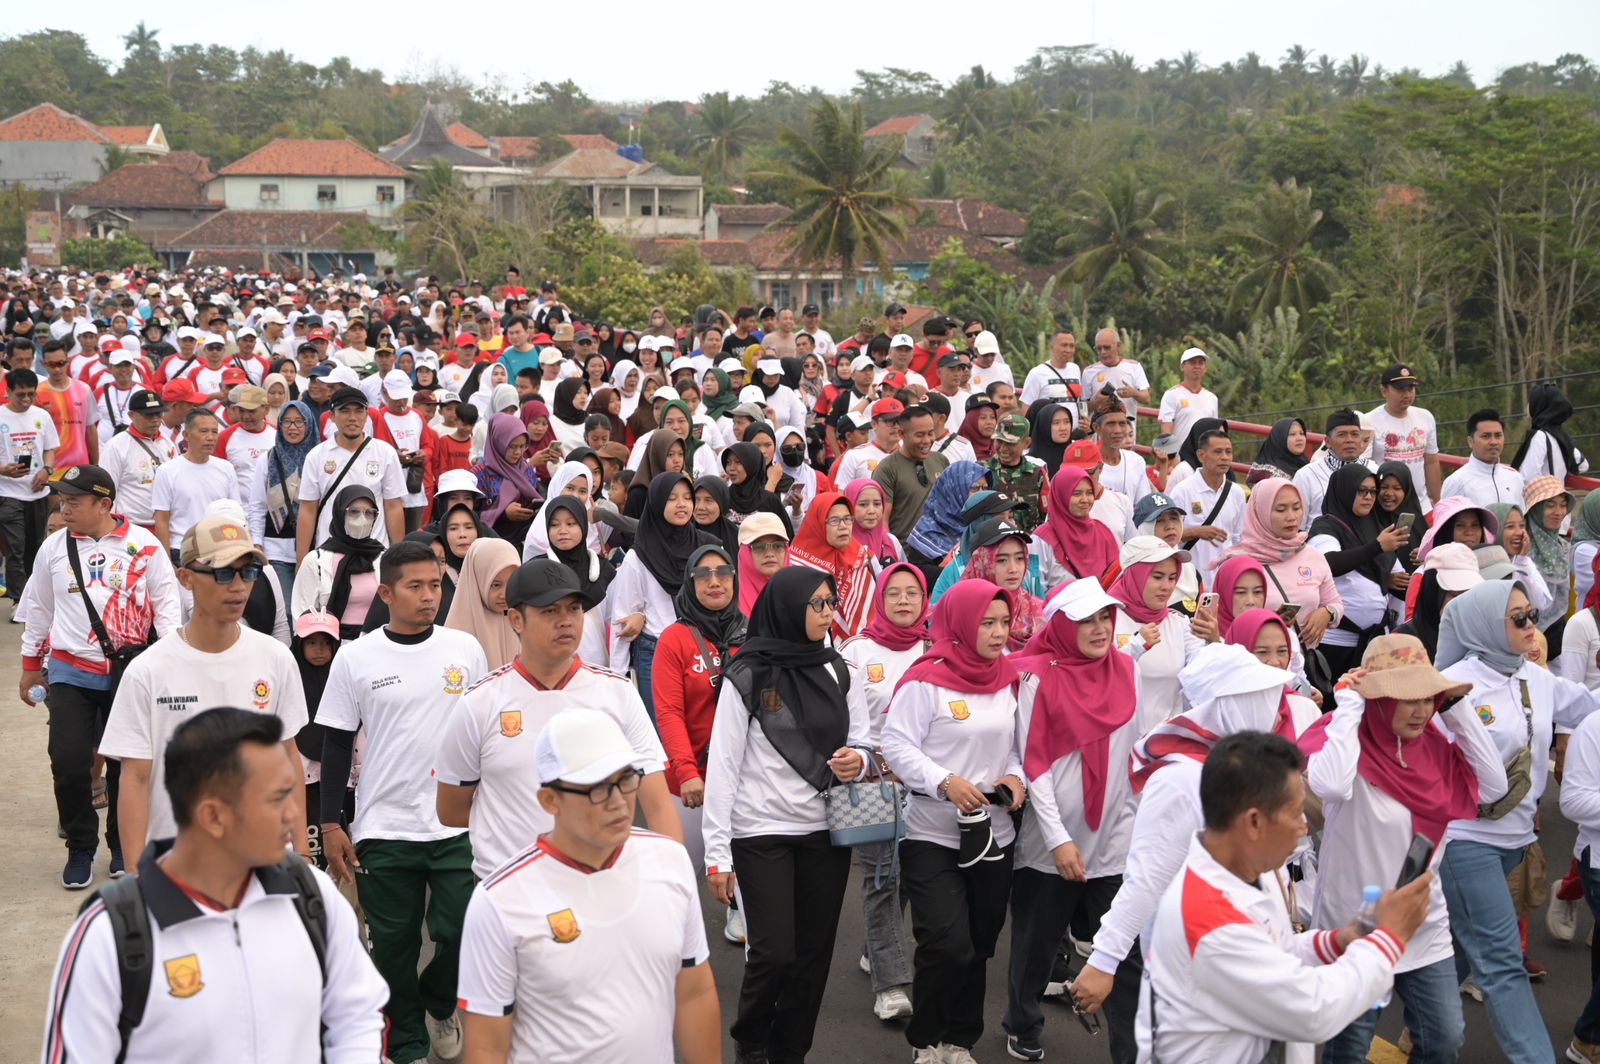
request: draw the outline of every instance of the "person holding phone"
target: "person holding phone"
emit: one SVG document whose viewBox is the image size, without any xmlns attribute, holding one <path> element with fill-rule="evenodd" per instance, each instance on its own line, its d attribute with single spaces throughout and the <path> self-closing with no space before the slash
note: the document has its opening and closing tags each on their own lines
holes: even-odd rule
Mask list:
<svg viewBox="0 0 1600 1064">
<path fill-rule="evenodd" d="M 1239 544 L 1223 552 L 1211 567 L 1217 568 L 1230 557 L 1245 556 L 1260 562 L 1267 577 L 1266 608 L 1278 610 L 1282 607 L 1293 607 L 1293 621 L 1304 648 L 1317 648 L 1330 627 L 1339 626 L 1345 611 L 1329 565 L 1321 552 L 1307 545 L 1307 534 L 1301 530 L 1305 514 L 1300 489 L 1288 480 L 1273 477 L 1259 483 L 1247 503 Z M 1279 613 L 1290 621 L 1288 609 Z"/>
<path fill-rule="evenodd" d="M 1298 742 L 1308 756 L 1307 785 L 1322 800 L 1325 823 L 1313 917 L 1315 927 L 1339 928 L 1360 911 L 1365 886 L 1395 884 L 1413 839 L 1419 836 L 1432 846 L 1430 867 L 1443 860 L 1443 835 L 1450 820 L 1475 819 L 1479 806 L 1506 793 L 1506 773 L 1492 739 L 1469 703 L 1461 700 L 1472 685 L 1448 679 L 1433 667 L 1421 642 L 1412 635 L 1387 635 L 1370 642 L 1357 669 L 1345 675 L 1336 694 L 1337 709 L 1316 722 Z M 1442 880 L 1434 877 L 1427 914 L 1396 966 L 1395 986 L 1412 1040 L 1411 1060 L 1421 1063 L 1454 1061 L 1464 1039 L 1464 1025 Z M 1365 1061 L 1379 1015 L 1376 1010 L 1365 1013 L 1324 1046 L 1323 1061 L 1333 1064 Z"/>
<path fill-rule="evenodd" d="M 1337 624 L 1329 628 L 1321 644 L 1332 676 L 1340 676 L 1357 662 L 1369 641 L 1383 633 L 1392 621 L 1387 598 L 1396 587 L 1390 578 L 1403 573 L 1395 554 L 1408 543 L 1409 533 L 1395 524 L 1381 525 L 1376 512 L 1377 476 L 1359 463 L 1337 469 L 1330 478 L 1324 498 L 1323 511 L 1310 525 L 1308 547 L 1323 553 L 1346 613 Z"/>
</svg>

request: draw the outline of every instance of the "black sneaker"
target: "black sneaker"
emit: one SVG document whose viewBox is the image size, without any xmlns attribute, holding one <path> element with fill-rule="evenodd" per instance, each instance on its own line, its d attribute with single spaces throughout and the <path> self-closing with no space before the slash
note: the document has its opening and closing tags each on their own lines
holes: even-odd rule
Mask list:
<svg viewBox="0 0 1600 1064">
<path fill-rule="evenodd" d="M 1013 1035 L 1007 1035 L 1007 1054 L 1013 1058 L 1028 1061 L 1042 1061 L 1045 1055 L 1044 1051 L 1038 1042 Z"/>
<path fill-rule="evenodd" d="M 109 878 L 116 879 L 122 878 L 126 873 L 126 868 L 122 852 L 119 846 L 110 849 Z"/>
<path fill-rule="evenodd" d="M 79 890 L 89 887 L 93 880 L 93 861 L 95 850 L 71 848 L 61 877 L 62 885 L 68 890 Z"/>
<path fill-rule="evenodd" d="M 735 1064 L 768 1064 L 768 1054 L 765 1047 L 757 1046 L 749 1046 L 736 1043 Z"/>
</svg>

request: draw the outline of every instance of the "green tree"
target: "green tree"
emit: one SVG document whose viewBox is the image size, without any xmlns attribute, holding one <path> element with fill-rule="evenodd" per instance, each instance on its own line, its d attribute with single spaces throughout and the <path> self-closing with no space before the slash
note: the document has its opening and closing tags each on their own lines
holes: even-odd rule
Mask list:
<svg viewBox="0 0 1600 1064">
<path fill-rule="evenodd" d="M 699 129 L 694 140 L 701 154 L 703 172 L 706 177 L 726 180 L 731 162 L 742 156 L 753 132 L 753 113 L 742 98 L 731 100 L 727 91 L 701 96 L 698 119 Z"/>
<path fill-rule="evenodd" d="M 811 110 L 805 131 L 786 127 L 777 134 L 784 163 L 777 169 L 751 175 L 771 183 L 794 210 L 779 225 L 788 231 L 786 244 L 812 263 L 839 262 L 846 291 L 854 290 L 857 266 L 871 260 L 886 277 L 891 272 L 889 242 L 905 238 L 905 215 L 911 207 L 909 198 L 895 189 L 892 179 L 897 154 L 891 147 L 867 145 L 862 107 L 858 102 L 843 108 L 834 100 L 824 100 Z"/>
<path fill-rule="evenodd" d="M 1140 186 L 1130 170 L 1099 189 L 1078 191 L 1069 202 L 1071 231 L 1057 242 L 1057 251 L 1074 253 L 1068 275 L 1093 291 L 1117 265 L 1126 264 L 1139 291 L 1147 293 L 1170 268 L 1165 256 L 1171 255 L 1171 242 L 1162 232 L 1175 207 L 1172 195 Z"/>
<path fill-rule="evenodd" d="M 107 269 L 118 269 L 143 264 L 147 265 L 156 261 L 154 253 L 146 242 L 129 234 L 120 234 L 110 239 L 87 238 L 64 240 L 62 247 L 62 261 L 74 267 L 88 270 Z"/>
<path fill-rule="evenodd" d="M 1337 271 L 1310 250 L 1310 243 L 1324 212 L 1311 206 L 1312 188 L 1302 187 L 1291 177 L 1280 183 L 1272 182 L 1256 197 L 1244 218 L 1227 232 L 1244 246 L 1251 259 L 1250 269 L 1237 280 L 1230 298 L 1230 311 L 1245 311 L 1250 318 L 1269 316 L 1276 307 L 1293 308 L 1302 315 L 1327 298 L 1338 279 Z"/>
</svg>

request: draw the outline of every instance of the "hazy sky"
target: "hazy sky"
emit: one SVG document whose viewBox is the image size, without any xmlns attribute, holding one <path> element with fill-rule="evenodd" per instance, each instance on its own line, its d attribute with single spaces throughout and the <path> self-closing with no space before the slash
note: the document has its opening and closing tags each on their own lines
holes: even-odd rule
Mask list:
<svg viewBox="0 0 1600 1064">
<path fill-rule="evenodd" d="M 342 54 L 395 80 L 439 66 L 481 81 L 497 77 L 512 91 L 543 80 L 575 80 L 590 96 L 607 101 L 692 98 L 715 90 L 757 96 L 772 79 L 841 93 L 853 85 L 855 69 L 894 67 L 925 71 L 949 83 L 976 63 L 1007 77 L 1040 46 L 1090 43 L 1131 53 L 1141 66 L 1194 49 L 1209 66 L 1255 51 L 1275 64 L 1292 43 L 1341 59 L 1356 51 L 1387 68 L 1413 67 L 1441 74 L 1458 58 L 1466 61 L 1480 85 L 1505 67 L 1577 51 L 1600 63 L 1600 3 L 1595 0 L 1525 0 L 1509 7 L 1499 0 L 1345 0 L 1341 3 L 1299 4 L 1258 0 L 1112 2 L 993 0 L 980 4 L 930 0 L 910 6 L 880 2 L 769 8 L 711 0 L 682 4 L 620 0 L 604 4 L 512 5 L 480 4 L 461 9 L 414 5 L 253 5 L 246 8 L 173 2 L 141 13 L 139 5 L 87 0 L 70 7 L 70 17 L 52 16 L 49 5 L 23 5 L 9 12 L 2 32 L 13 34 L 51 27 L 78 30 L 98 54 L 116 64 L 124 53 L 120 37 L 143 15 L 164 44 L 199 43 L 278 49 L 319 64 Z M 773 10 L 800 16 L 787 22 L 771 17 Z"/>
</svg>

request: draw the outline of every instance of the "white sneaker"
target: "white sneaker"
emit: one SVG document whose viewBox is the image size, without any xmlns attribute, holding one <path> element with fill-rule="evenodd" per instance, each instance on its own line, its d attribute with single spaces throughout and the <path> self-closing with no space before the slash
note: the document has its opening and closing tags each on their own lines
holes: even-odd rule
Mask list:
<svg viewBox="0 0 1600 1064">
<path fill-rule="evenodd" d="M 873 1010 L 876 1018 L 886 1022 L 911 1016 L 913 1011 L 911 1002 L 904 989 L 894 988 L 876 994 Z"/>
<path fill-rule="evenodd" d="M 858 966 L 863 973 L 870 975 L 872 971 L 872 967 L 870 959 L 866 954 L 862 954 L 858 960 Z"/>
<path fill-rule="evenodd" d="M 1469 975 L 1460 985 L 1460 992 L 1465 995 L 1480 1003 L 1484 1001 L 1485 997 L 1483 990 Z"/>
<path fill-rule="evenodd" d="M 1552 937 L 1562 942 L 1570 942 L 1575 938 L 1578 919 L 1578 902 L 1560 900 L 1553 892 L 1546 915 L 1546 926 Z"/>
<path fill-rule="evenodd" d="M 442 1020 L 425 1013 L 431 1049 L 435 1058 L 444 1061 L 454 1060 L 462 1054 L 463 1046 L 463 1035 L 459 1017 L 454 1013 Z"/>
<path fill-rule="evenodd" d="M 726 940 L 733 943 L 742 945 L 746 943 L 747 937 L 744 917 L 741 910 L 730 908 L 726 911 L 725 925 L 723 933 Z"/>
<path fill-rule="evenodd" d="M 944 1059 L 939 1047 L 913 1048 L 912 1064 L 943 1064 Z"/>
<path fill-rule="evenodd" d="M 941 1043 L 938 1047 L 943 1064 L 978 1064 L 969 1049 L 951 1044 Z"/>
<path fill-rule="evenodd" d="M 1078 956 L 1086 960 L 1093 954 L 1093 940 L 1083 941 L 1078 940 L 1069 933 L 1069 937 Z"/>
</svg>

